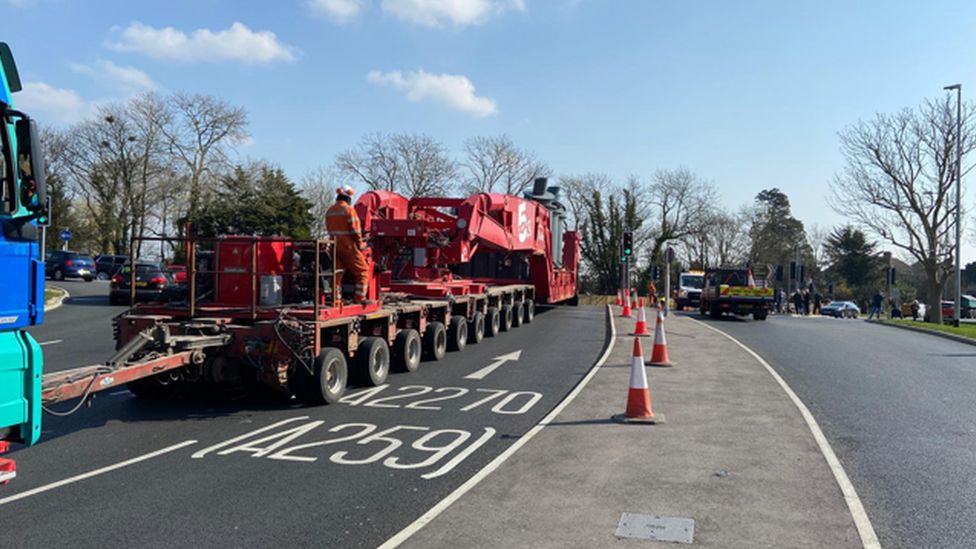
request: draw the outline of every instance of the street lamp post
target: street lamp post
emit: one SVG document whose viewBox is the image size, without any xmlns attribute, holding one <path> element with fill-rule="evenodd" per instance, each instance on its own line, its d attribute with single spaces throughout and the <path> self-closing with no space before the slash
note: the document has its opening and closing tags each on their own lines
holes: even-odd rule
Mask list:
<svg viewBox="0 0 976 549">
<path fill-rule="evenodd" d="M 961 317 L 961 202 L 961 132 L 962 128 L 961 111 L 961 83 L 943 87 L 945 91 L 955 90 L 957 94 L 957 114 L 956 119 L 957 125 L 955 138 L 956 160 L 956 204 L 955 249 L 955 293 L 954 316 L 954 325 L 959 326 Z"/>
</svg>

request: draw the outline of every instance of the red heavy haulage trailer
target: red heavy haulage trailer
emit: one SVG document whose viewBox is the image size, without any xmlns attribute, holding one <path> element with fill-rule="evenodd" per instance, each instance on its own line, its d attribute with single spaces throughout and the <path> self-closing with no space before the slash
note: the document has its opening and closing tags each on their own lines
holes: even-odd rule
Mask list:
<svg viewBox="0 0 976 549">
<path fill-rule="evenodd" d="M 523 197 L 480 193 L 466 198 L 406 198 L 392 192 L 368 191 L 356 204 L 369 245 L 367 256 L 372 272 L 368 305 L 351 304 L 342 296 L 352 294 L 335 262 L 332 241 L 240 236 L 187 239 L 187 282 L 163 301 L 137 304 L 115 319 L 117 353 L 106 364 L 44 376 L 43 400 L 47 403 L 63 401 L 124 383 L 140 397 L 165 397 L 196 388 L 261 387 L 296 396 L 310 404 L 333 403 L 342 396 L 350 377 L 362 385 L 384 384 L 390 369 L 416 371 L 422 358 L 441 360 L 448 348 L 455 350 L 533 320 L 535 303 L 577 303 L 578 233 L 565 230 L 565 207 L 558 202 L 559 191 L 540 178 Z M 134 270 L 129 284 L 134 294 L 139 282 Z"/>
</svg>

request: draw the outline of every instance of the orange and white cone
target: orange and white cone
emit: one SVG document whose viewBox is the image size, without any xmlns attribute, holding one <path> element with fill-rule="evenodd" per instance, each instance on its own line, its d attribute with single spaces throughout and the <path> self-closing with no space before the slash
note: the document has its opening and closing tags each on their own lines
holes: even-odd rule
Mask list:
<svg viewBox="0 0 976 549">
<path fill-rule="evenodd" d="M 663 311 L 659 310 L 657 315 L 654 346 L 653 346 L 651 359 L 647 364 L 651 366 L 665 367 L 669 367 L 673 365 L 669 358 L 664 325 L 664 316 Z"/>
<path fill-rule="evenodd" d="M 622 296 L 622 291 L 618 288 L 616 299 L 616 305 L 620 307 L 623 303 Z"/>
<path fill-rule="evenodd" d="M 612 420 L 621 423 L 641 423 L 650 424 L 663 423 L 664 417 L 653 413 L 650 393 L 643 361 L 643 353 L 639 337 L 635 337 L 634 342 L 630 380 L 625 413 L 612 416 Z"/>
<path fill-rule="evenodd" d="M 648 337 L 651 335 L 648 329 L 643 301 L 641 297 L 641 299 L 638 310 L 637 320 L 634 331 L 631 335 L 642 337 Z"/>
<path fill-rule="evenodd" d="M 624 298 L 622 312 L 620 316 L 622 317 L 629 318 L 632 316 L 631 311 L 631 307 L 630 294 L 627 290 L 624 293 Z"/>
</svg>

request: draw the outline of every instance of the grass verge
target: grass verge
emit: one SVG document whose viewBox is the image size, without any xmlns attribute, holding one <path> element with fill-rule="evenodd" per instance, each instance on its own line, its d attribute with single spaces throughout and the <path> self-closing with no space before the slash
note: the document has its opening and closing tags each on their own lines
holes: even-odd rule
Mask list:
<svg viewBox="0 0 976 549">
<path fill-rule="evenodd" d="M 947 333 L 976 340 L 976 324 L 963 324 L 958 327 L 952 325 L 944 324 L 924 323 L 926 322 L 907 320 L 884 320 L 883 323 L 906 326 L 910 327 Z"/>
</svg>

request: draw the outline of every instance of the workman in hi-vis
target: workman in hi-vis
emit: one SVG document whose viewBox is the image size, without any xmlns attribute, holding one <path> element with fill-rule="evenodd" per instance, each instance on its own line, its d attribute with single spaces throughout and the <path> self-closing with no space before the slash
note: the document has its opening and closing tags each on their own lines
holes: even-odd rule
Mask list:
<svg viewBox="0 0 976 549">
<path fill-rule="evenodd" d="M 364 253 L 365 245 L 362 235 L 360 220 L 351 204 L 354 191 L 351 186 L 345 185 L 337 190 L 336 202 L 328 210 L 326 214 L 326 227 L 330 235 L 335 241 L 335 247 L 337 267 L 348 273 L 355 283 L 355 294 L 354 301 L 360 303 L 366 303 L 369 280 L 369 270 Z"/>
</svg>

